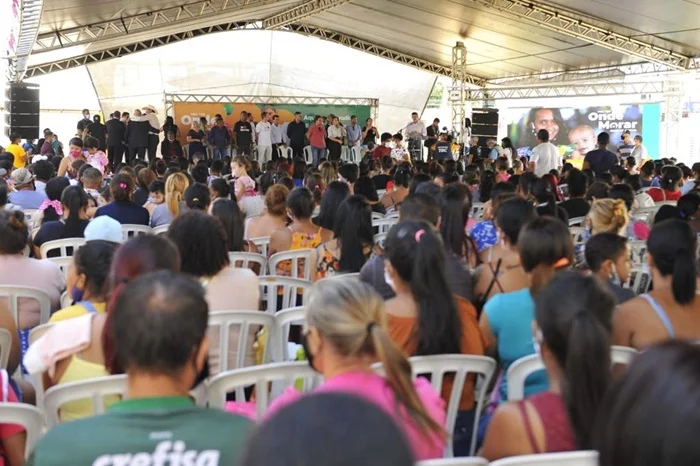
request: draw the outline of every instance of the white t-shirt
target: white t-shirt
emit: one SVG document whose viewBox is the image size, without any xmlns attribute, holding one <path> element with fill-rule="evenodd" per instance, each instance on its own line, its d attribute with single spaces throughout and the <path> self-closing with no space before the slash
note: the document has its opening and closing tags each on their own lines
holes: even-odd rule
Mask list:
<svg viewBox="0 0 700 466">
<path fill-rule="evenodd" d="M 645 160 L 649 158 L 648 153 L 646 149 L 643 145 L 641 145 L 637 147 L 635 146 L 631 153 L 631 156 L 635 158 L 635 162 L 638 166 L 640 164 L 642 160 Z"/>
<path fill-rule="evenodd" d="M 257 141 L 259 146 L 272 146 L 271 133 L 271 123 L 262 121 L 256 126 Z"/>
<path fill-rule="evenodd" d="M 549 142 L 538 144 L 532 151 L 532 154 L 529 161 L 536 164 L 534 172 L 536 176 L 541 177 L 548 173 L 553 169 L 558 169 L 561 165 L 561 157 L 556 146 Z"/>
</svg>

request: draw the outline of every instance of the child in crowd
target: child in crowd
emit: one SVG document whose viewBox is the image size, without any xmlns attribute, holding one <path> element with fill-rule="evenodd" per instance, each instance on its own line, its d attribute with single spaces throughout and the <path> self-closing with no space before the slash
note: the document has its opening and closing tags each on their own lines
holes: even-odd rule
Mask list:
<svg viewBox="0 0 700 466">
<path fill-rule="evenodd" d="M 87 163 L 93 167 L 99 170 L 103 176 L 109 163 L 109 160 L 103 151 L 99 150 L 99 142 L 96 138 L 88 137 L 85 141 L 85 154 Z"/>
<path fill-rule="evenodd" d="M 257 195 L 255 181 L 248 175 L 248 171 L 251 167 L 250 162 L 245 156 L 236 156 L 231 163 L 231 167 L 233 178 L 235 195 L 236 199 L 239 203 L 241 210 L 245 212 L 247 217 L 251 217 L 260 214 L 263 208 L 262 198 Z"/>
<path fill-rule="evenodd" d="M 511 175 L 508 174 L 508 159 L 505 157 L 500 157 L 495 161 L 496 177 L 497 182 L 507 182 Z"/>
<path fill-rule="evenodd" d="M 451 146 L 451 144 L 448 140 L 446 133 L 440 133 L 438 143 L 437 141 L 435 148 L 436 157 L 438 161 L 453 160 L 453 156 Z"/>
<path fill-rule="evenodd" d="M 586 245 L 585 252 L 586 261 L 592 273 L 606 283 L 617 299 L 617 304 L 621 304 L 635 297 L 634 291 L 622 287 L 629 279 L 631 266 L 630 251 L 627 238 L 621 236 L 614 233 L 600 233 L 591 237 Z"/>
<path fill-rule="evenodd" d="M 220 159 L 215 159 L 217 160 L 213 160 L 210 169 L 210 175 L 206 184 L 210 184 L 214 180 L 222 177 L 222 171 L 224 166 L 224 162 Z"/>
<path fill-rule="evenodd" d="M 99 192 L 102 181 L 102 173 L 97 169 L 89 165 L 83 172 L 80 181 L 86 193 L 96 201 L 98 208 L 106 204 L 106 202 Z"/>
<path fill-rule="evenodd" d="M 154 180 L 149 186 L 149 196 L 148 200 L 144 206 L 149 212 L 152 217 L 154 211 L 157 206 L 165 202 L 165 183 L 161 180 Z"/>
</svg>

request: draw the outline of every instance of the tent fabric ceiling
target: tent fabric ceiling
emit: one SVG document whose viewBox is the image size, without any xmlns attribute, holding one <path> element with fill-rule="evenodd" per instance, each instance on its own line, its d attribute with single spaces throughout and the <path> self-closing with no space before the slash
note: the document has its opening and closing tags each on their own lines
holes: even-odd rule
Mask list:
<svg viewBox="0 0 700 466">
<path fill-rule="evenodd" d="M 639 62 L 639 58 L 633 57 L 517 19 L 506 13 L 484 7 L 472 0 L 353 0 L 301 20 L 302 23 L 335 31 L 446 66 L 451 66 L 451 51 L 456 41 L 463 40 L 467 48 L 468 72 L 487 79 L 549 71 L 565 70 L 598 65 L 610 65 Z M 700 36 L 695 25 L 700 21 L 700 4 L 683 0 L 666 0 L 660 9 L 658 0 L 599 0 L 588 2 L 577 0 L 555 0 L 546 4 L 568 12 L 574 16 L 612 31 L 690 56 L 696 56 L 700 48 Z M 58 30 L 88 25 L 170 7 L 203 3 L 190 0 L 45 0 L 40 35 Z M 260 11 L 248 10 L 240 20 L 263 19 L 272 14 L 285 11 L 297 2 L 266 0 Z M 155 28 L 147 34 L 152 38 L 163 35 L 163 28 Z M 123 46 L 135 40 L 129 34 L 118 38 Z M 99 42 L 88 47 L 88 51 L 103 49 Z M 32 61 L 42 63 L 40 52 Z M 231 1 L 237 4 L 248 4 L 245 0 Z M 252 18 L 250 14 L 261 14 L 260 18 Z"/>
</svg>

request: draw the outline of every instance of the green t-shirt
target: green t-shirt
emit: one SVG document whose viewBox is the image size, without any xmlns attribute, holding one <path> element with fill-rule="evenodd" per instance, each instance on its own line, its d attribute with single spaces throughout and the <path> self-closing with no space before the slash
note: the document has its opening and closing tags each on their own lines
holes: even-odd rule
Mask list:
<svg viewBox="0 0 700 466">
<path fill-rule="evenodd" d="M 110 407 L 107 414 L 60 425 L 48 432 L 38 443 L 26 465 L 45 466 L 55 465 L 88 466 L 164 466 L 168 465 L 195 466 L 235 465 L 253 424 L 248 419 L 221 411 L 196 407 L 188 397 L 170 397 L 126 400 Z"/>
</svg>

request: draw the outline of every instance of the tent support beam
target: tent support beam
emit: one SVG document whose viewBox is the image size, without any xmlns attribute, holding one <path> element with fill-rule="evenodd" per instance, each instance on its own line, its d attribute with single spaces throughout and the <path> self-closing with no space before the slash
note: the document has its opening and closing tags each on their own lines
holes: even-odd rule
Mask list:
<svg viewBox="0 0 700 466">
<path fill-rule="evenodd" d="M 323 12 L 327 10 L 349 2 L 351 0 L 309 0 L 301 3 L 294 7 L 265 19 L 263 22 L 263 29 L 278 29 L 282 27 L 298 21 Z"/>
<path fill-rule="evenodd" d="M 490 9 L 494 9 L 509 16 L 556 32 L 630 56 L 634 56 L 646 61 L 662 64 L 676 70 L 686 70 L 698 68 L 698 60 L 639 40 L 635 38 L 616 33 L 604 28 L 586 22 L 557 8 L 547 6 L 539 2 L 531 0 L 470 0 L 471 2 Z"/>
<path fill-rule="evenodd" d="M 663 94 L 665 90 L 664 82 L 605 82 L 601 83 L 581 84 L 563 84 L 544 86 L 489 88 L 483 88 L 469 91 L 469 101 L 489 101 L 503 99 L 509 100 L 518 99 L 567 97 L 594 97 L 614 95 L 627 95 L 634 94 L 638 95 Z"/>
<path fill-rule="evenodd" d="M 33 77 L 125 56 L 138 52 L 208 34 L 228 31 L 250 29 L 260 29 L 260 22 L 250 21 L 246 22 L 232 22 L 188 31 L 130 44 L 105 50 L 85 54 L 67 59 L 30 67 L 27 72 L 27 77 Z M 316 37 L 409 66 L 443 76 L 452 77 L 452 66 L 445 66 L 397 51 L 389 49 L 383 46 L 332 31 L 307 25 L 292 24 L 285 26 L 280 30 Z M 466 74 L 464 78 L 467 85 L 478 87 L 485 85 L 486 80 L 480 77 Z"/>
</svg>

